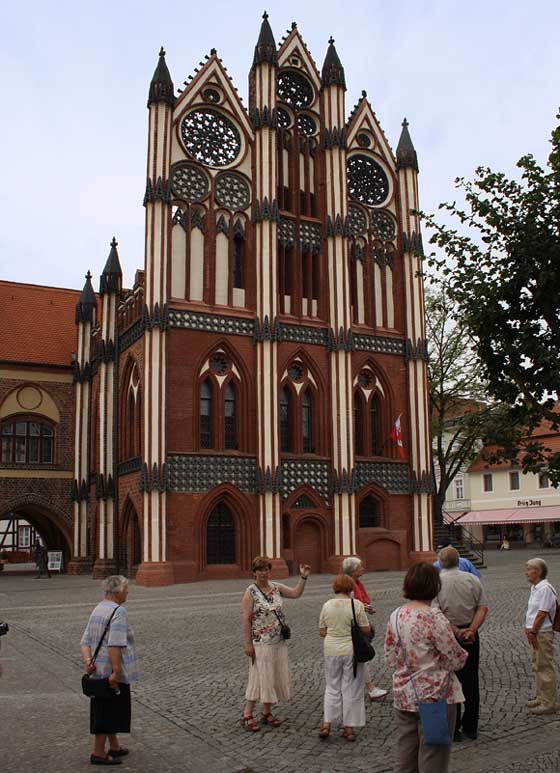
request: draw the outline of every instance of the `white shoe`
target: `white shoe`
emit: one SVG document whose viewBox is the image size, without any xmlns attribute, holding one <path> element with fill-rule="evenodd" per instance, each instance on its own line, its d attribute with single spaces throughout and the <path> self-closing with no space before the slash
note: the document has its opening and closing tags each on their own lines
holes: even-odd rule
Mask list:
<svg viewBox="0 0 560 773">
<path fill-rule="evenodd" d="M 388 690 L 384 690 L 376 687 L 369 691 L 368 690 L 368 695 L 371 701 L 379 700 L 383 698 L 388 694 Z"/>
</svg>

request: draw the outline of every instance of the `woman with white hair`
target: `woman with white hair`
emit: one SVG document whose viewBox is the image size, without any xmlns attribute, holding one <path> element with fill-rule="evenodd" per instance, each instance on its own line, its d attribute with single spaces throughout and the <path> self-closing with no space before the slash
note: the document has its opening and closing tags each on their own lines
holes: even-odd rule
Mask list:
<svg viewBox="0 0 560 773">
<path fill-rule="evenodd" d="M 95 736 L 93 752 L 89 758 L 92 765 L 112 765 L 121 764 L 121 758 L 129 753 L 128 749 L 121 747 L 117 733 L 130 733 L 131 708 L 130 684 L 138 679 L 138 663 L 133 632 L 128 623 L 127 613 L 124 607 L 128 594 L 128 579 L 121 575 L 114 575 L 107 578 L 103 584 L 105 598 L 96 606 L 91 614 L 80 643 L 82 657 L 86 671 L 92 679 L 108 679 L 108 685 L 114 692 L 113 698 L 107 699 L 90 698 L 90 733 Z M 101 643 L 97 655 L 92 659 L 100 641 Z M 106 753 L 105 747 L 108 739 L 109 746 Z"/>
<path fill-rule="evenodd" d="M 353 596 L 356 600 L 361 601 L 367 614 L 372 615 L 376 612 L 372 607 L 370 598 L 363 584 L 360 579 L 364 572 L 363 561 L 357 556 L 349 556 L 342 561 L 342 572 L 353 580 L 354 584 Z M 388 691 L 375 686 L 373 679 L 373 662 L 371 661 L 365 664 L 366 668 L 366 687 L 370 700 L 380 700 L 386 697 Z M 372 636 L 373 638 L 373 626 L 371 626 Z"/>
<path fill-rule="evenodd" d="M 525 625 L 525 632 L 528 642 L 532 649 L 532 658 L 533 670 L 536 676 L 536 696 L 528 701 L 529 710 L 534 714 L 543 715 L 556 713 L 557 692 L 553 645 L 553 623 L 556 612 L 557 593 L 547 579 L 548 570 L 546 562 L 539 558 L 533 558 L 526 562 L 525 576 L 532 586 L 528 602 Z"/>
</svg>

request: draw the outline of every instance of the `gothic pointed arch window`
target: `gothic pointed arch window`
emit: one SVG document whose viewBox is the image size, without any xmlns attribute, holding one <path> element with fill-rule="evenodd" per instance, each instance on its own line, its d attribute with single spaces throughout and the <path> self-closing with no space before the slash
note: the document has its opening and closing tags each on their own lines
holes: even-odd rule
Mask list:
<svg viewBox="0 0 560 773">
<path fill-rule="evenodd" d="M 381 451 L 380 420 L 380 402 L 378 394 L 374 394 L 370 401 L 370 429 L 371 451 L 372 455 L 379 455 Z"/>
<path fill-rule="evenodd" d="M 374 528 L 379 526 L 379 514 L 378 503 L 372 495 L 368 495 L 360 502 L 359 509 L 359 528 Z"/>
<path fill-rule="evenodd" d="M 305 453 L 312 453 L 314 449 L 313 448 L 313 399 L 308 388 L 303 395 L 301 402 L 302 439 L 303 451 Z"/>
<path fill-rule="evenodd" d="M 224 447 L 228 450 L 233 450 L 237 448 L 236 406 L 236 389 L 234 383 L 230 380 L 225 387 L 224 402 Z"/>
<path fill-rule="evenodd" d="M 208 378 L 201 383 L 200 388 L 199 413 L 199 423 L 200 449 L 209 449 L 213 447 L 212 415 L 213 415 L 212 405 L 213 399 L 213 394 L 212 386 Z"/>
<path fill-rule="evenodd" d="M 280 443 L 282 452 L 289 452 L 292 450 L 291 413 L 291 405 L 292 401 L 290 391 L 286 385 L 281 391 L 280 398 Z"/>
<path fill-rule="evenodd" d="M 245 253 L 245 238 L 243 226 L 240 220 L 237 220 L 234 227 L 232 247 L 232 284 L 233 288 L 242 289 L 245 287 L 244 269 Z"/>
<path fill-rule="evenodd" d="M 121 461 L 141 456 L 142 397 L 142 393 L 138 365 L 131 359 L 125 367 L 122 393 L 119 412 L 120 416 L 120 437 L 119 446 Z M 92 461 L 96 467 L 92 449 Z M 97 415 L 95 420 L 94 428 L 97 424 Z M 92 436 L 97 437 L 96 430 Z"/>
<path fill-rule="evenodd" d="M 354 396 L 354 433 L 355 455 L 364 455 L 364 417 L 365 419 L 364 398 L 360 391 L 355 391 Z"/>
<path fill-rule="evenodd" d="M 236 564 L 235 525 L 231 510 L 221 501 L 213 510 L 208 518 L 206 532 L 206 556 L 207 564 Z"/>
</svg>

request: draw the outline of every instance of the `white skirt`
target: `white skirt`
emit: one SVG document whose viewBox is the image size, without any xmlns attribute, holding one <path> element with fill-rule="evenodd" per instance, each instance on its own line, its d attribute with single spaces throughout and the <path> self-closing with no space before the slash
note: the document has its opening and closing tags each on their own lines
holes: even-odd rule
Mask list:
<svg viewBox="0 0 560 773">
<path fill-rule="evenodd" d="M 292 686 L 288 662 L 288 648 L 286 642 L 272 644 L 254 644 L 255 654 L 255 662 L 249 666 L 249 679 L 245 696 L 246 700 L 273 704 L 290 699 Z"/>
</svg>

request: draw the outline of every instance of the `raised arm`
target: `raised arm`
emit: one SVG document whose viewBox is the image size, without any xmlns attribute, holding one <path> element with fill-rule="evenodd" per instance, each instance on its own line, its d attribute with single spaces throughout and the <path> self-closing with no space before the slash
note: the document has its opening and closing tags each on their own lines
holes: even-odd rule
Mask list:
<svg viewBox="0 0 560 773">
<path fill-rule="evenodd" d="M 277 586 L 280 592 L 283 597 L 295 599 L 301 596 L 304 590 L 307 579 L 311 572 L 311 566 L 300 564 L 299 571 L 300 569 L 300 578 L 296 586 L 292 587 L 282 584 L 276 583 Z"/>
</svg>

